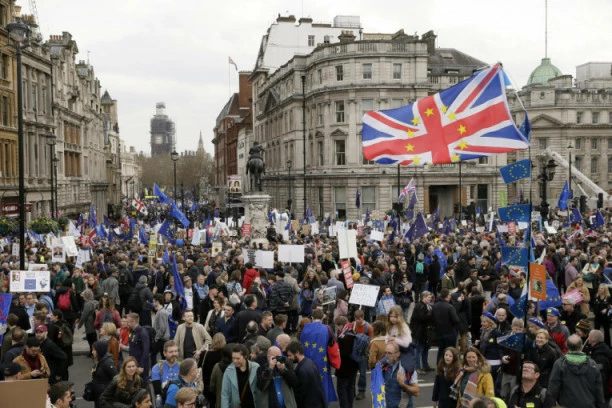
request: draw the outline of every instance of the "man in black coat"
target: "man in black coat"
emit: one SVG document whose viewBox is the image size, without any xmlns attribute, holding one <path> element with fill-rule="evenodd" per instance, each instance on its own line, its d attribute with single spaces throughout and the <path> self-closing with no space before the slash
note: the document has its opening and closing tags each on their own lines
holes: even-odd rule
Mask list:
<svg viewBox="0 0 612 408">
<path fill-rule="evenodd" d="M 612 360 L 612 351 L 604 341 L 604 334 L 599 330 L 591 330 L 588 337 L 589 350 L 588 354 L 597 364 L 601 373 L 604 396 L 607 402 L 611 396 L 608 387 L 608 383 L 612 370 L 610 363 Z"/>
<path fill-rule="evenodd" d="M 451 302 L 456 309 L 459 320 L 458 330 L 459 334 L 459 346 L 461 354 L 465 354 L 467 347 L 467 334 L 469 330 L 471 322 L 471 304 L 465 292 L 465 286 L 464 282 L 458 282 L 457 291 L 451 295 Z"/>
<path fill-rule="evenodd" d="M 455 307 L 449 303 L 451 300 L 451 295 L 449 290 L 445 288 L 441 290 L 439 299 L 432 308 L 432 312 L 436 336 L 439 349 L 436 362 L 439 362 L 442 357 L 443 357 L 444 351 L 447 347 L 455 347 L 456 343 L 457 332 L 460 322 Z"/>
<path fill-rule="evenodd" d="M 25 306 L 20 303 L 20 297 L 23 296 L 25 302 L 25 293 L 20 296 L 13 296 L 10 309 L 8 314 L 14 314 L 19 318 L 17 325 L 24 330 L 28 331 L 31 328 L 29 316 L 26 310 L 25 311 Z"/>
<path fill-rule="evenodd" d="M 52 385 L 62 380 L 67 381 L 68 379 L 68 358 L 65 352 L 61 350 L 57 344 L 47 338 L 48 331 L 46 325 L 41 325 L 36 328 L 35 333 L 36 337 L 40 343 L 40 350 L 47 361 L 50 369 L 49 384 Z"/>
<path fill-rule="evenodd" d="M 351 355 L 355 339 L 355 334 L 352 330 L 352 325 L 347 326 L 349 320 L 344 316 L 338 316 L 334 321 L 338 338 L 338 343 L 341 360 L 340 368 L 335 371 L 337 382 L 337 389 L 340 406 L 345 407 L 352 407 L 355 394 L 355 385 L 359 364 L 352 359 Z M 360 393 L 357 399 L 364 399 L 364 394 Z"/>
<path fill-rule="evenodd" d="M 2 356 L 2 364 L 5 365 L 10 363 L 17 357 L 22 354 L 24 347 L 25 335 L 25 331 L 18 327 L 12 329 L 10 334 L 8 335 L 11 341 L 11 345 L 8 349 Z"/>
<path fill-rule="evenodd" d="M 92 351 L 93 355 L 97 362 L 95 369 L 92 376 L 92 380 L 94 389 L 94 397 L 97 399 L 111 382 L 116 374 L 117 376 L 117 368 L 115 367 L 113 355 L 108 352 L 108 343 L 105 341 L 97 341 L 93 344 Z"/>
<path fill-rule="evenodd" d="M 328 408 L 327 399 L 324 392 L 321 376 L 315 363 L 310 359 L 304 356 L 304 349 L 302 344 L 298 341 L 293 341 L 286 347 L 287 357 L 295 364 L 295 371 L 299 385 L 294 390 L 296 400 L 298 408 Z"/>
<path fill-rule="evenodd" d="M 413 340 L 416 344 L 417 353 L 416 366 L 418 375 L 424 375 L 428 371 L 432 370 L 428 363 L 428 353 L 430 346 L 430 340 L 428 334 L 432 319 L 432 310 L 431 301 L 433 298 L 432 292 L 425 291 L 420 294 L 420 301 L 415 304 L 414 310 L 411 316 L 410 325 Z"/>
<path fill-rule="evenodd" d="M 235 324 L 237 329 L 238 336 L 239 338 L 245 334 L 246 327 L 249 322 L 254 321 L 259 324 L 261 320 L 261 312 L 257 311 L 256 309 L 258 305 L 257 298 L 253 295 L 247 295 L 244 302 L 246 307 L 246 309 L 239 312 L 236 316 L 236 320 Z"/>
</svg>

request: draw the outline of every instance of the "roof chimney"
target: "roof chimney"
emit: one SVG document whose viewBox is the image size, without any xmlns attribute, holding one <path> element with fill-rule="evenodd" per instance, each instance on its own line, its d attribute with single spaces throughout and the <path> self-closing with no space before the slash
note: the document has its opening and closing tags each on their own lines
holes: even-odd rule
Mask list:
<svg viewBox="0 0 612 408">
<path fill-rule="evenodd" d="M 351 30 L 342 30 L 340 35 L 338 37 L 341 43 L 343 43 L 354 42 L 356 37 Z"/>
</svg>

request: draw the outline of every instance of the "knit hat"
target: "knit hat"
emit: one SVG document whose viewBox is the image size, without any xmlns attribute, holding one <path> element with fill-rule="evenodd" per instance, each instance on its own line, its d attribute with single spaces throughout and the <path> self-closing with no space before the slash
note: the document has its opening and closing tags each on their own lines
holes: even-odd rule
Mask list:
<svg viewBox="0 0 612 408">
<path fill-rule="evenodd" d="M 558 317 L 560 317 L 560 313 L 558 309 L 552 307 L 547 309 L 547 315 L 552 315 Z"/>
<path fill-rule="evenodd" d="M 96 351 L 98 360 L 99 361 L 107 354 L 108 350 L 108 343 L 105 341 L 97 341 L 93 343 L 93 347 Z"/>
<path fill-rule="evenodd" d="M 492 314 L 486 311 L 482 313 L 481 316 L 489 319 L 495 323 L 496 325 L 498 322 L 498 321 L 496 317 Z"/>
<path fill-rule="evenodd" d="M 528 318 L 528 323 L 531 323 L 543 329 L 545 329 L 545 326 L 543 322 L 536 318 L 530 318 L 529 320 Z"/>
<path fill-rule="evenodd" d="M 589 333 L 591 329 L 590 323 L 585 319 L 581 319 L 575 327 L 578 329 L 579 329 L 586 333 Z"/>
</svg>

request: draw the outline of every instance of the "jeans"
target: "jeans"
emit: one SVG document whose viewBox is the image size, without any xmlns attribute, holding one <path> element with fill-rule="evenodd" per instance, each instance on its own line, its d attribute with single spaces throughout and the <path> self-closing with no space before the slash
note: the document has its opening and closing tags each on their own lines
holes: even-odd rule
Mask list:
<svg viewBox="0 0 612 408">
<path fill-rule="evenodd" d="M 348 378 L 337 378 L 337 391 L 339 403 L 340 408 L 352 408 L 355 394 L 355 382 L 357 374 L 355 373 Z"/>
<path fill-rule="evenodd" d="M 456 334 L 450 334 L 452 335 L 439 336 L 438 339 L 438 352 L 436 361 L 436 365 L 443 358 L 444 352 L 447 347 L 455 347 L 456 345 L 456 338 L 457 338 Z"/>
<path fill-rule="evenodd" d="M 416 369 L 424 369 L 429 368 L 428 359 L 428 352 L 430 348 L 431 347 L 427 344 L 422 344 L 417 342 L 416 345 Z"/>
<path fill-rule="evenodd" d="M 360 363 L 358 380 L 357 383 L 357 387 L 358 393 L 365 393 L 366 389 L 367 382 L 366 375 L 368 361 L 365 357 Z"/>
</svg>

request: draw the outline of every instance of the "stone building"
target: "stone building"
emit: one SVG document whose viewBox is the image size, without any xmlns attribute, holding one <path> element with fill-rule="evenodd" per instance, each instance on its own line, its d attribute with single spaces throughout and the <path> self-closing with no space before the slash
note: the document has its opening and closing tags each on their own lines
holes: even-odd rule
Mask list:
<svg viewBox="0 0 612 408">
<path fill-rule="evenodd" d="M 165 111 L 167 105 L 163 102 L 158 102 L 156 105 L 156 113 L 150 121 L 151 135 L 151 157 L 164 154 L 169 156 L 171 152 L 175 150 L 176 143 L 175 134 L 175 124 L 168 116 Z"/>
<path fill-rule="evenodd" d="M 612 188 L 612 62 L 590 62 L 577 66 L 575 79 L 570 75 L 564 75 L 547 59 L 543 59 L 542 64 L 534 70 L 526 86 L 518 92 L 518 96 L 514 93 L 509 94 L 509 102 L 517 123 L 521 123 L 524 119 L 523 109 L 518 98 L 526 108 L 531 125 L 531 156 L 535 167 L 532 175 L 534 180 L 541 173 L 542 165 L 550 159 L 544 152 L 549 148 L 560 154 L 565 160 L 569 160 L 571 146 L 572 165 L 607 192 Z M 569 170 L 557 166 L 555 178 L 547 184 L 548 203 L 554 208 L 564 184 L 569 176 Z M 585 194 L 589 197 L 593 197 L 593 192 L 572 174 L 572 187 L 575 197 Z M 521 185 L 525 190 L 525 198 L 528 199 L 528 184 L 508 185 L 509 201 L 519 198 Z M 534 181 L 531 192 L 534 204 L 540 204 L 541 194 L 538 181 Z M 528 151 L 518 151 L 508 155 L 508 161 L 513 162 L 528 157 Z"/>
<path fill-rule="evenodd" d="M 416 178 L 419 201 L 418 209 L 430 212 L 438 206 L 443 217 L 453 213 L 453 205 L 461 199 L 464 206 L 473 201 L 485 211 L 489 206 L 498 207 L 500 192 L 505 192 L 505 186 L 499 181 L 498 168 L 505 163 L 505 157 L 488 158 L 457 164 L 405 167 L 379 165 L 363 159 L 361 139 L 362 117 L 366 111 L 397 108 L 406 105 L 470 77 L 474 72 L 487 64 L 454 48 L 436 48 L 436 37 L 431 31 L 420 37 L 406 34 L 401 30 L 393 34 L 370 34 L 343 29 L 337 38 L 331 38 L 329 44 L 320 44 L 308 55 L 295 55 L 276 70 L 257 64 L 251 76 L 253 84 L 254 133 L 247 143 L 249 148 L 256 139 L 266 147 L 266 174 L 263 189 L 273 197 L 273 206 L 283 208 L 289 197 L 293 199 L 294 214 L 299 217 L 304 214 L 306 205 L 317 216 L 338 213 L 338 217 L 355 219 L 369 210 L 387 211 L 397 200 L 399 190 L 412 178 Z M 356 208 L 355 199 L 358 188 L 361 194 L 361 209 Z M 358 42 L 357 35 L 364 39 Z"/>
<path fill-rule="evenodd" d="M 100 101 L 102 109 L 104 134 L 104 142 L 106 157 L 106 174 L 109 185 L 108 194 L 108 202 L 110 205 L 120 203 L 122 198 L 121 167 L 121 146 L 118 121 L 118 105 L 117 101 L 111 97 L 108 91 L 105 91 Z"/>
<path fill-rule="evenodd" d="M 122 197 L 126 197 L 133 198 L 135 194 L 140 196 L 140 191 L 142 191 L 142 168 L 139 162 L 138 155 L 134 146 L 126 147 L 124 140 L 120 139 L 120 153 L 121 175 L 121 193 Z"/>
</svg>

